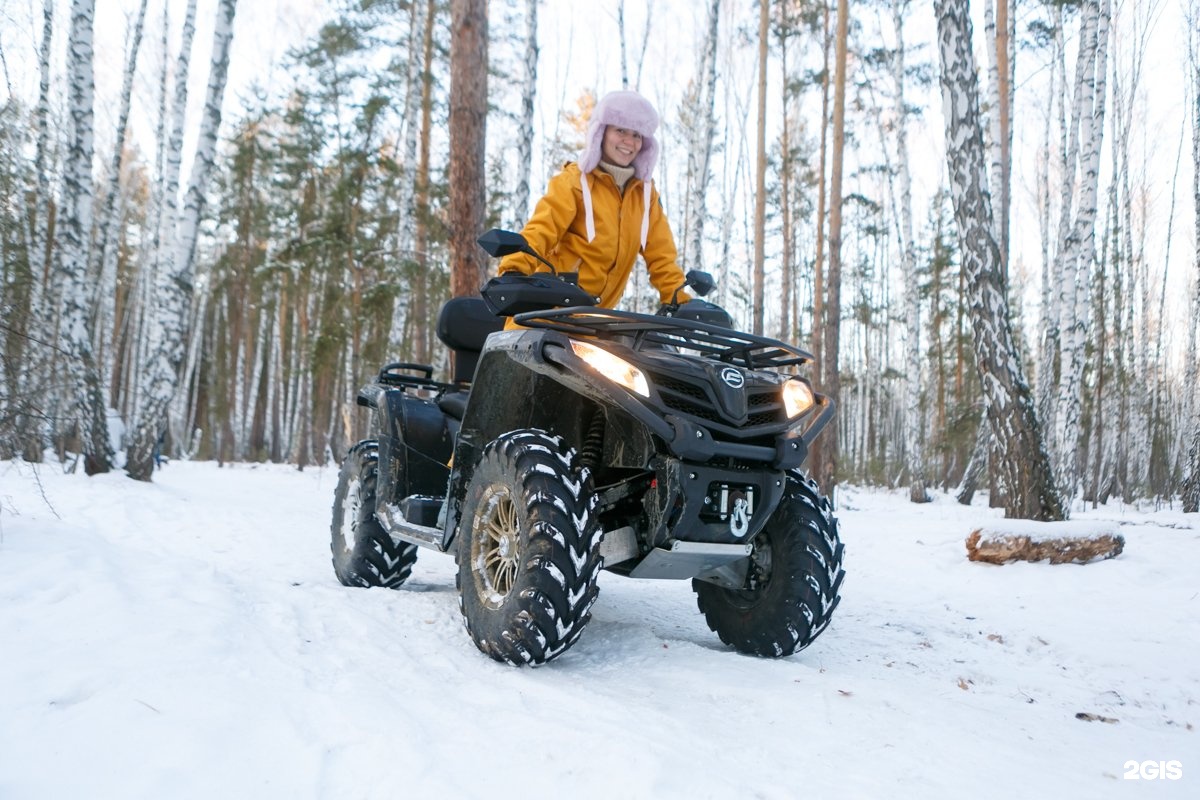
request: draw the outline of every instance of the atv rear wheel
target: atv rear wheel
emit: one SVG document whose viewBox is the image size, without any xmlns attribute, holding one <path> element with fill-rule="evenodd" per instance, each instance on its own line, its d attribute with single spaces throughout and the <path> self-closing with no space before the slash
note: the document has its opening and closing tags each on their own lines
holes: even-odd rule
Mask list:
<svg viewBox="0 0 1200 800">
<path fill-rule="evenodd" d="M 417 557 L 418 546 L 404 542 L 395 542 L 379 523 L 374 514 L 378 475 L 378 443 L 374 440 L 364 440 L 355 445 L 347 454 L 341 467 L 334 497 L 331 546 L 334 569 L 339 581 L 345 586 L 399 588 L 409 576 Z"/>
<path fill-rule="evenodd" d="M 516 664 L 541 665 L 561 654 L 577 640 L 590 618 L 590 608 L 598 593 L 597 576 L 603 562 L 599 554 L 600 529 L 594 511 L 596 501 L 589 472 L 579 464 L 577 453 L 556 436 L 534 429 L 506 433 L 487 445 L 467 487 L 461 513 L 457 554 L 460 601 L 468 632 L 479 649 L 493 659 Z"/>
<path fill-rule="evenodd" d="M 708 582 L 693 580 L 698 605 L 710 628 L 727 644 L 744 653 L 767 657 L 785 657 L 806 647 L 826 628 L 839 601 L 839 589 L 845 573 L 842 568 L 843 545 L 839 541 L 837 520 L 833 517 L 830 505 L 811 480 L 797 474 L 789 474 L 786 493 L 778 508 L 755 539 L 745 586 L 740 590 L 729 590 Z"/>
</svg>

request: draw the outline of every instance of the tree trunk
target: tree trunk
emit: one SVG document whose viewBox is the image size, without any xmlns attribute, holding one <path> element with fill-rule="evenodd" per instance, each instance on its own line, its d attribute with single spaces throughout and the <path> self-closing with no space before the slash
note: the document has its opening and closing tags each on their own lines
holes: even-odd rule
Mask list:
<svg viewBox="0 0 1200 800">
<path fill-rule="evenodd" d="M 782 287 L 780 309 L 779 338 L 791 342 L 798 338 L 795 309 L 798 305 L 794 298 L 795 285 L 794 262 L 794 240 L 792 198 L 793 163 L 790 124 L 791 114 L 789 89 L 788 40 L 792 32 L 792 23 L 787 2 L 780 2 L 779 7 L 779 28 L 782 128 L 780 142 L 781 155 L 780 170 L 780 206 L 782 249 L 780 258 Z"/>
<path fill-rule="evenodd" d="M 1060 372 L 1055 430 L 1057 435 L 1057 483 L 1067 500 L 1073 497 L 1078 486 L 1079 466 L 1078 459 L 1084 364 L 1088 325 L 1090 273 L 1095 259 L 1095 221 L 1097 209 L 1100 152 L 1103 133 L 1109 16 L 1109 0 L 1092 1 L 1082 8 L 1080 58 L 1084 68 L 1077 70 L 1075 118 L 1079 125 L 1079 204 L 1077 216 L 1072 222 L 1065 246 L 1059 302 L 1068 322 L 1060 331 Z"/>
<path fill-rule="evenodd" d="M 538 7 L 540 0 L 527 0 L 525 49 L 523 62 L 524 70 L 521 100 L 520 130 L 518 136 L 517 168 L 518 172 L 513 217 L 522 225 L 527 220 L 530 198 L 530 179 L 534 133 L 534 112 L 538 68 Z M 624 78 L 624 38 L 622 34 L 622 69 Z"/>
<path fill-rule="evenodd" d="M 841 299 L 841 248 L 842 240 L 843 170 L 845 139 L 845 103 L 847 76 L 848 26 L 848 0 L 838 0 L 833 117 L 833 137 L 830 184 L 829 229 L 829 262 L 825 291 L 826 298 L 822 340 L 825 349 L 821 355 L 825 379 L 823 389 L 836 405 L 840 400 L 839 354 L 840 347 Z M 826 494 L 830 494 L 837 480 L 839 452 L 840 447 L 837 416 L 835 415 L 823 435 L 822 462 L 818 468 L 816 479 Z"/>
<path fill-rule="evenodd" d="M 989 72 L 989 86 L 992 111 L 990 117 L 992 161 L 991 180 L 996 189 L 993 193 L 993 208 L 997 218 L 997 235 L 1001 253 L 1003 276 L 1008 281 L 1009 226 L 1011 175 L 1010 160 L 1011 128 L 1013 43 L 1009 0 L 997 0 L 995 19 L 991 0 L 985 0 L 984 13 L 988 45 L 986 49 L 990 57 Z"/>
<path fill-rule="evenodd" d="M 825 266 L 826 168 L 827 164 L 831 77 L 829 66 L 831 45 L 829 3 L 822 2 L 822 78 L 821 82 L 822 100 L 820 127 L 819 163 L 817 179 L 818 193 L 816 221 L 813 291 L 812 351 L 817 359 L 813 367 L 813 379 L 819 388 L 825 391 L 827 370 L 824 360 L 825 302 Z M 819 479 L 825 469 L 824 465 L 831 445 L 827 444 L 826 437 L 819 437 L 813 442 L 808 459 L 811 473 Z"/>
<path fill-rule="evenodd" d="M 896 85 L 896 115 L 897 158 L 900 186 L 900 243 L 905 289 L 905 415 L 907 464 L 910 482 L 910 500 L 916 504 L 930 501 L 926 487 L 923 442 L 923 427 L 921 423 L 920 382 L 922 360 L 920 349 L 920 277 L 917 270 L 912 214 L 911 179 L 907 146 L 907 115 L 905 93 L 905 51 L 903 33 L 903 17 L 908 5 L 907 0 L 892 0 L 892 13 L 897 43 L 892 65 L 894 81 Z"/>
<path fill-rule="evenodd" d="M 107 313 L 97 313 L 96 349 L 100 354 L 105 351 L 104 320 L 112 320 L 114 301 L 119 239 L 120 216 L 117 212 L 117 198 L 120 192 L 121 172 L 128 119 L 131 103 L 133 83 L 143 30 L 148 0 L 141 0 L 132 35 L 122 84 L 115 141 L 108 178 L 108 184 L 97 229 L 99 237 L 96 249 L 96 269 L 95 302 L 97 309 L 107 309 Z"/>
<path fill-rule="evenodd" d="M 110 471 L 112 454 L 107 427 L 105 394 L 99 368 L 93 349 L 90 328 L 92 291 L 87 281 L 93 213 L 92 160 L 93 156 L 94 90 L 93 56 L 94 0 L 73 0 L 68 50 L 69 105 L 72 133 L 64 167 L 58 272 L 61 287 L 59 336 L 73 366 L 66 378 L 73 384 L 75 413 L 86 472 L 90 475 Z"/>
<path fill-rule="evenodd" d="M 753 293 L 752 308 L 752 332 L 757 335 L 762 335 L 764 322 L 765 247 L 766 169 L 766 125 L 767 63 L 769 28 L 769 0 L 759 0 L 760 8 L 758 64 L 757 148 L 754 226 L 754 245 L 752 289 Z"/>
<path fill-rule="evenodd" d="M 968 463 L 965 469 L 955 497 L 959 503 L 965 505 L 970 505 L 987 468 L 988 456 L 991 449 L 990 426 L 985 416 L 980 421 L 975 440 Z"/>
<path fill-rule="evenodd" d="M 707 214 L 706 200 L 711 170 L 710 160 L 715 136 L 715 105 L 716 59 L 720 0 L 712 0 L 709 9 L 707 34 L 702 50 L 690 103 L 692 129 L 688 149 L 687 174 L 688 192 L 684 227 L 686 234 L 682 257 L 689 268 L 703 269 L 703 229 Z"/>
<path fill-rule="evenodd" d="M 1006 517 L 1049 521 L 1064 519 L 1064 508 L 1056 490 L 1029 387 L 1023 377 L 1020 356 L 1016 348 L 1009 321 L 1005 286 L 1001 280 L 999 247 L 995 239 L 979 111 L 978 92 L 967 0 L 935 0 L 950 182 L 970 300 L 976 362 L 984 396 L 987 418 L 997 447 L 999 463 L 993 465 L 1002 477 Z"/>
<path fill-rule="evenodd" d="M 416 272 L 412 295 L 411 319 L 414 345 L 413 354 L 417 363 L 429 363 L 430 357 L 428 273 L 430 262 L 428 250 L 430 246 L 429 226 L 431 213 L 430 202 L 430 142 L 432 123 L 432 85 L 433 33 L 435 13 L 435 0 L 428 0 L 424 19 L 422 71 L 420 149 L 416 180 L 416 232 L 415 236 Z"/>
<path fill-rule="evenodd" d="M 626 33 L 624 17 L 625 5 L 624 0 L 619 0 L 617 8 L 617 20 L 619 39 L 621 86 L 622 90 L 627 90 L 629 86 L 628 72 L 626 50 Z M 531 5 L 535 5 L 539 0 L 531 0 Z"/>
<path fill-rule="evenodd" d="M 39 54 L 39 94 L 34 113 L 35 158 L 34 165 L 35 197 L 27 234 L 30 284 L 28 298 L 30 312 L 25 356 L 16 366 L 14 396 L 28 399 L 31 407 L 40 407 L 49 411 L 56 400 L 47 389 L 45 376 L 51 374 L 51 356 L 45 347 L 54 337 L 54 305 L 46 301 L 51 279 L 54 250 L 53 202 L 48 159 L 50 150 L 49 111 L 50 77 L 54 14 L 54 3 L 46 2 L 43 9 L 43 28 Z M 15 422 L 15 431 L 24 459 L 31 461 L 41 461 L 43 450 L 49 440 L 45 414 L 20 413 Z"/>
<path fill-rule="evenodd" d="M 177 388 L 178 371 L 183 359 L 193 287 L 195 250 L 207 187 L 215 155 L 217 136 L 221 120 L 221 106 L 227 79 L 236 0 L 220 0 L 217 10 L 208 87 L 191 177 L 178 232 L 170 241 L 169 260 L 159 274 L 155 312 L 150 335 L 150 353 L 143 384 L 143 398 L 128 448 L 126 470 L 130 477 L 146 481 L 151 479 L 154 467 L 153 452 L 165 428 L 165 415 Z"/>
<path fill-rule="evenodd" d="M 1188 66 L 1190 70 L 1192 111 L 1193 207 L 1195 217 L 1193 264 L 1193 282 L 1188 337 L 1185 343 L 1185 352 L 1197 353 L 1197 334 L 1200 329 L 1200 31 L 1200 0 L 1190 0 L 1186 17 L 1188 24 Z M 1185 513 L 1197 513 L 1200 509 L 1200 399 L 1197 395 L 1197 359 L 1193 356 L 1187 360 L 1186 390 L 1190 393 L 1189 413 L 1184 430 L 1190 430 L 1189 443 L 1186 459 L 1186 475 L 1182 489 L 1183 509 Z"/>
<path fill-rule="evenodd" d="M 449 161 L 449 214 L 451 274 L 451 294 L 455 297 L 476 295 L 485 277 L 487 266 L 483 252 L 476 241 L 483 231 L 486 210 L 486 183 L 485 144 L 487 109 L 487 0 L 451 0 L 451 81 L 449 121 L 450 152 Z"/>
</svg>

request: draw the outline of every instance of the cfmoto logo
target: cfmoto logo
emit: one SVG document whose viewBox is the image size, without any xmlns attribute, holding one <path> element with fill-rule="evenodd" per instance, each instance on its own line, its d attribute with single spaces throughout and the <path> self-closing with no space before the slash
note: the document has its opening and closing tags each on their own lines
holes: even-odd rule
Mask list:
<svg viewBox="0 0 1200 800">
<path fill-rule="evenodd" d="M 745 383 L 745 379 L 743 375 L 738 369 L 731 367 L 726 367 L 721 371 L 720 376 L 723 381 L 730 387 L 736 389 L 742 388 Z"/>
</svg>

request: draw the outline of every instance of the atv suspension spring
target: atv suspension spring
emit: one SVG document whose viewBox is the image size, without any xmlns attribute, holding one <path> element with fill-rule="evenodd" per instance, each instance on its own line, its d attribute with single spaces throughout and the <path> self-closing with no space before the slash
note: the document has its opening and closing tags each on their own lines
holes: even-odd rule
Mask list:
<svg viewBox="0 0 1200 800">
<path fill-rule="evenodd" d="M 605 426 L 605 417 L 603 411 L 597 409 L 593 413 L 580 453 L 580 458 L 583 465 L 593 471 L 600 465 L 603 454 L 603 450 Z"/>
</svg>

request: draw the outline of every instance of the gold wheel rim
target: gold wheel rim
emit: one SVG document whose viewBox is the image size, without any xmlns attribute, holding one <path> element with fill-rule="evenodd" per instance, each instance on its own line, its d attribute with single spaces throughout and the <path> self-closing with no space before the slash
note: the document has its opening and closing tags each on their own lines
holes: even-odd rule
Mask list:
<svg viewBox="0 0 1200 800">
<path fill-rule="evenodd" d="M 482 500 L 473 524 L 472 551 L 472 566 L 480 596 L 485 604 L 493 608 L 500 607 L 515 585 L 521 558 L 520 529 L 516 503 L 506 485 L 489 487 Z"/>
</svg>

